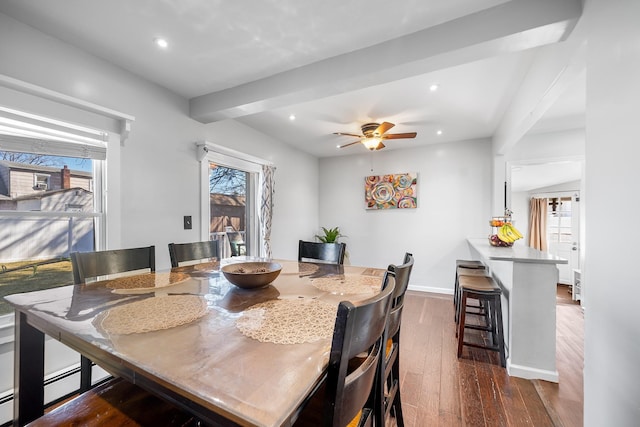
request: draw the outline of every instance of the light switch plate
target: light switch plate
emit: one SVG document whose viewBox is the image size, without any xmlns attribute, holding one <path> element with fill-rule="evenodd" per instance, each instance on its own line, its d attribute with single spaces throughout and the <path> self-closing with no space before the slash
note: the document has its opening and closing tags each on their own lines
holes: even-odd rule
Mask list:
<svg viewBox="0 0 640 427">
<path fill-rule="evenodd" d="M 192 216 L 184 216 L 184 229 L 186 230 L 188 229 L 192 229 Z"/>
</svg>

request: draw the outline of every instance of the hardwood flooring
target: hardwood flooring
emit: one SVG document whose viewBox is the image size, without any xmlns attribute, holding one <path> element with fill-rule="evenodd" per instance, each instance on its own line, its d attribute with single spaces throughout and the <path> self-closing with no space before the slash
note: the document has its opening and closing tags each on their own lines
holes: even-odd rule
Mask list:
<svg viewBox="0 0 640 427">
<path fill-rule="evenodd" d="M 560 384 L 539 380 L 532 381 L 508 376 L 505 369 L 500 366 L 497 353 L 466 347 L 461 358 L 457 359 L 457 344 L 452 297 L 408 291 L 406 296 L 402 322 L 400 362 L 402 403 L 406 427 L 440 426 L 582 426 L 583 402 L 582 374 L 583 360 L 583 315 L 579 304 L 572 302 L 566 286 L 559 286 L 557 309 L 557 364 L 560 377 Z"/>
</svg>

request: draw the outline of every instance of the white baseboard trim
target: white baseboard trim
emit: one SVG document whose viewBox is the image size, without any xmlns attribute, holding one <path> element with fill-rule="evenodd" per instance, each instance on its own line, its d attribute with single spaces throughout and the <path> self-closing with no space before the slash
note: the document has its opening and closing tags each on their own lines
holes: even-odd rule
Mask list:
<svg viewBox="0 0 640 427">
<path fill-rule="evenodd" d="M 524 366 L 513 364 L 507 359 L 507 371 L 510 376 L 513 376 L 528 379 L 540 379 L 552 382 L 559 383 L 559 374 L 557 370 L 553 371 L 548 370 L 544 370 L 531 367 Z"/>
<path fill-rule="evenodd" d="M 408 290 L 423 292 L 435 293 L 440 294 L 453 295 L 453 290 L 448 288 L 442 288 L 425 286 L 415 285 L 409 285 Z"/>
</svg>

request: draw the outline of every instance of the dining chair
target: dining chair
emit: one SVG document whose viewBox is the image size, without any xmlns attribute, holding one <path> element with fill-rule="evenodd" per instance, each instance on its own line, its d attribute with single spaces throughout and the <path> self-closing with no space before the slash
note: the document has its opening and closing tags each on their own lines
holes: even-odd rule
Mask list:
<svg viewBox="0 0 640 427">
<path fill-rule="evenodd" d="M 298 261 L 310 260 L 311 261 L 319 261 L 341 265 L 344 264 L 344 260 L 346 248 L 346 243 L 334 243 L 312 242 L 300 240 L 299 241 Z"/>
<path fill-rule="evenodd" d="M 191 261 L 195 261 L 215 258 L 219 258 L 218 244 L 218 240 L 211 240 L 207 241 L 186 243 L 169 243 L 168 246 L 172 268 L 179 267 L 180 263 Z"/>
<path fill-rule="evenodd" d="M 414 256 L 410 253 L 406 253 L 402 265 L 396 265 L 392 264 L 388 266 L 388 273 L 393 275 L 395 279 L 395 286 L 392 298 L 392 302 L 385 332 L 386 342 L 384 357 L 380 358 L 377 381 L 378 385 L 380 407 L 376 408 L 376 426 L 383 426 L 391 413 L 395 419 L 397 427 L 404 427 L 404 422 L 401 403 L 400 384 L 400 371 L 399 367 L 400 357 L 400 329 L 405 296 L 414 262 Z"/>
<path fill-rule="evenodd" d="M 155 246 L 144 247 L 102 251 L 84 252 L 74 252 L 70 253 L 74 282 L 74 284 L 85 284 L 88 279 L 97 279 L 98 277 L 112 274 L 143 270 L 155 272 Z M 91 388 L 92 384 L 91 373 L 93 362 L 84 356 L 81 356 L 81 380 L 80 391 L 85 391 Z"/>
<path fill-rule="evenodd" d="M 237 256 L 246 255 L 246 244 L 240 232 L 233 230 L 229 231 L 226 231 L 226 235 L 229 242 L 232 257 Z"/>
<path fill-rule="evenodd" d="M 395 284 L 394 276 L 385 272 L 382 282 L 382 289 L 380 293 L 368 299 L 352 303 L 347 301 L 340 302 L 336 317 L 326 377 L 319 387 L 312 393 L 294 426 L 317 426 L 334 427 L 355 426 L 373 426 L 374 409 L 378 403 L 378 395 L 375 382 L 379 358 L 383 356 L 384 334 Z"/>
</svg>

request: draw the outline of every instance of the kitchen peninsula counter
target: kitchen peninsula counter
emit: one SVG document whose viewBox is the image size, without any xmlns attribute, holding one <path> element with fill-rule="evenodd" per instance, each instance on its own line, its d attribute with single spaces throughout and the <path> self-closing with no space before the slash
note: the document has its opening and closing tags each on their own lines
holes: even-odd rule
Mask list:
<svg viewBox="0 0 640 427">
<path fill-rule="evenodd" d="M 520 242 L 511 247 L 492 247 L 487 238 L 469 238 L 468 242 L 473 259 L 484 262 L 490 273 L 500 286 L 503 292 L 502 303 L 507 353 L 507 368 L 509 375 L 530 379 L 541 379 L 555 382 L 559 381 L 556 365 L 556 290 L 558 279 L 557 264 L 566 264 L 568 260 L 526 246 Z"/>
</svg>

